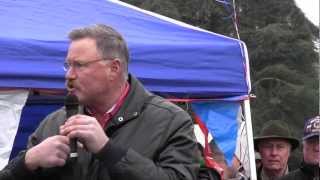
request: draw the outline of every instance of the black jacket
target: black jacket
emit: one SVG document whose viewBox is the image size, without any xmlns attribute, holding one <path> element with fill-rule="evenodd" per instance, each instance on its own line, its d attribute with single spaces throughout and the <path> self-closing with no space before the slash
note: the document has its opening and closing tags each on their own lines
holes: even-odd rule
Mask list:
<svg viewBox="0 0 320 180">
<path fill-rule="evenodd" d="M 110 140 L 102 150 L 97 154 L 89 153 L 82 149 L 78 150 L 79 155 L 78 162 L 74 164 L 68 162 L 65 166 L 61 168 L 39 169 L 35 172 L 31 172 L 26 169 L 24 162 L 24 152 L 20 153 L 19 156 L 12 160 L 0 174 L 0 180 L 40 179 L 53 180 L 122 180 L 195 180 L 199 166 L 197 154 L 197 147 L 193 131 L 193 124 L 189 115 L 179 107 L 158 96 L 152 94 L 145 90 L 138 80 L 130 75 L 129 82 L 131 87 L 128 95 L 119 111 L 108 124 L 105 130 Z M 66 116 L 64 108 L 62 108 L 57 111 L 49 115 L 40 125 L 29 139 L 28 148 L 36 145 L 48 137 L 58 134 L 59 130 L 59 126 L 65 122 Z"/>
<path fill-rule="evenodd" d="M 319 165 L 309 165 L 303 162 L 300 167 L 301 168 L 296 169 L 296 170 L 291 172 L 285 176 L 282 177 L 281 180 L 318 180 L 320 179 L 319 176 Z"/>
</svg>

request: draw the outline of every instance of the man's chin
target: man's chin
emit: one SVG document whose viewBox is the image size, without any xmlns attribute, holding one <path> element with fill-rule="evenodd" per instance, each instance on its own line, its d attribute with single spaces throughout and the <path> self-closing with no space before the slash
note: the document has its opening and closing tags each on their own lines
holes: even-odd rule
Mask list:
<svg viewBox="0 0 320 180">
<path fill-rule="evenodd" d="M 281 166 L 278 164 L 269 164 L 267 167 L 267 169 L 272 170 L 277 170 L 281 169 Z"/>
<path fill-rule="evenodd" d="M 76 96 L 79 102 L 80 104 L 82 100 L 83 102 L 82 98 L 83 99 L 79 92 L 78 92 L 74 90 L 67 92 L 71 95 Z"/>
</svg>

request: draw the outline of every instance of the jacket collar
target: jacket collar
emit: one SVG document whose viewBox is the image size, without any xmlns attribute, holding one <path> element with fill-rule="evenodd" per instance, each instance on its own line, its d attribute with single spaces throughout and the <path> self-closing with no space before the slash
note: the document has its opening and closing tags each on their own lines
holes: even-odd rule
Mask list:
<svg viewBox="0 0 320 180">
<path fill-rule="evenodd" d="M 137 118 L 143 110 L 145 104 L 149 99 L 149 98 L 153 97 L 152 93 L 146 90 L 143 86 L 135 77 L 130 74 L 129 75 L 128 81 L 130 85 L 130 90 L 123 104 L 120 108 L 119 110 L 112 119 L 110 123 L 108 124 L 107 129 L 117 126 L 126 122 L 133 119 Z"/>
</svg>

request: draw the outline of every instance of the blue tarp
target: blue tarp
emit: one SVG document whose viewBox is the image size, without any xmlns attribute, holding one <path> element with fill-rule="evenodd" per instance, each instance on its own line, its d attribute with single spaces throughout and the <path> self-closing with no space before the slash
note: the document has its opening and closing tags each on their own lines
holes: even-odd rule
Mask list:
<svg viewBox="0 0 320 180">
<path fill-rule="evenodd" d="M 219 148 L 223 151 L 228 164 L 231 164 L 234 154 L 236 146 L 237 133 L 238 125 L 236 120 L 239 112 L 240 106 L 240 102 L 220 101 L 213 102 L 198 102 L 192 103 L 192 108 L 206 126 L 209 132 L 213 137 L 214 140 L 217 144 Z"/>
<path fill-rule="evenodd" d="M 240 41 L 216 34 L 185 27 L 147 14 L 110 1 L 100 0 L 56 0 L 52 1 L 34 0 L 21 0 L 17 1 L 7 0 L 1 0 L 0 5 L 0 87 L 25 88 L 64 89 L 64 73 L 62 68 L 68 45 L 67 33 L 74 28 L 99 23 L 107 24 L 116 28 L 126 39 L 130 50 L 131 62 L 128 70 L 136 75 L 149 90 L 170 97 L 207 98 L 228 98 L 244 96 L 248 94 L 248 86 L 246 82 L 245 69 L 244 44 Z"/>
</svg>

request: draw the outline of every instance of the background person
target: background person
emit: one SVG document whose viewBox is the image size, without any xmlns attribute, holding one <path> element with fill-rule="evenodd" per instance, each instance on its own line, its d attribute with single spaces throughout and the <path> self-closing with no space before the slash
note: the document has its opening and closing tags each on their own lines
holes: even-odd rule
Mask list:
<svg viewBox="0 0 320 180">
<path fill-rule="evenodd" d="M 269 180 L 279 178 L 283 176 L 289 172 L 288 165 L 288 159 L 291 152 L 299 146 L 299 140 L 292 136 L 287 124 L 285 122 L 276 120 L 271 120 L 264 124 L 260 135 L 254 138 L 254 143 L 256 151 L 260 152 L 262 167 L 258 169 L 257 174 L 259 180 Z"/>
<path fill-rule="evenodd" d="M 303 143 L 303 161 L 300 167 L 296 170 L 283 177 L 282 180 L 319 180 L 320 160 L 319 144 L 320 124 L 320 116 L 316 116 L 316 117 L 309 119 L 305 122 L 304 130 Z"/>
</svg>

